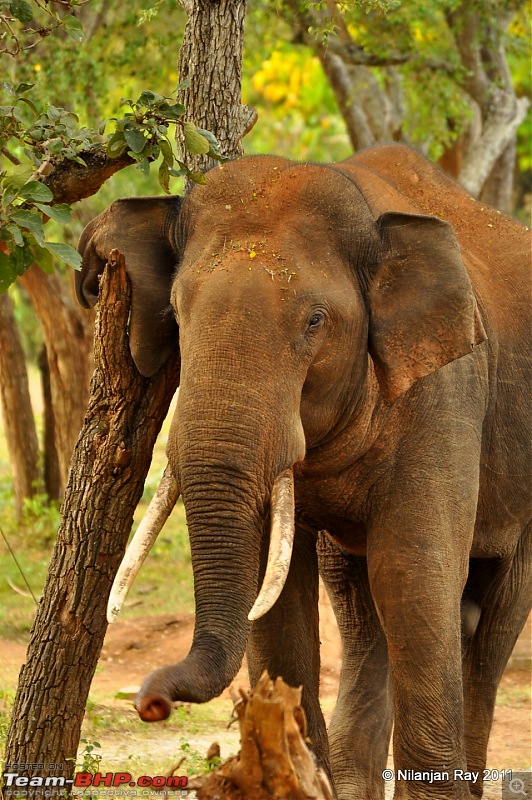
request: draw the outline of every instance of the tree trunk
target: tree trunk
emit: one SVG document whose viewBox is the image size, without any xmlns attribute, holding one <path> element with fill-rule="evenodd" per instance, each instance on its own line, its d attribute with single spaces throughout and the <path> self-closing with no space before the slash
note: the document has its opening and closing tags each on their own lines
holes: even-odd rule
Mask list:
<svg viewBox="0 0 532 800">
<path fill-rule="evenodd" d="M 43 403 L 43 474 L 45 491 L 49 498 L 56 500 L 62 497 L 64 487 L 62 483 L 59 460 L 56 444 L 55 417 L 53 409 L 49 363 L 45 345 L 43 345 L 38 357 L 38 365 L 41 376 L 41 384 Z"/>
<path fill-rule="evenodd" d="M 182 4 L 189 15 L 179 59 L 180 82 L 189 81 L 189 86 L 181 91 L 179 99 L 187 109 L 187 119 L 194 122 L 199 128 L 210 130 L 217 138 L 222 154 L 230 158 L 237 158 L 243 154 L 242 138 L 253 126 L 257 117 L 255 110 L 241 103 L 241 82 L 244 23 L 246 8 L 246 0 L 184 0 Z M 185 161 L 195 171 L 204 170 L 215 165 L 215 161 L 205 155 L 189 155 L 185 150 L 179 126 L 177 140 L 180 161 Z"/>
<path fill-rule="evenodd" d="M 95 341 L 95 369 L 86 419 L 75 449 L 63 506 L 63 517 L 43 594 L 32 630 L 26 663 L 21 672 L 6 750 L 6 763 L 44 764 L 44 770 L 34 770 L 23 774 L 52 775 L 72 778 L 84 709 L 106 630 L 106 603 L 113 579 L 124 552 L 137 504 L 141 496 L 155 441 L 176 388 L 178 372 L 173 357 L 153 379 L 145 379 L 138 373 L 130 355 L 126 329 L 129 309 L 130 293 L 122 256 L 113 250 L 113 260 L 105 272 L 102 283 Z M 9 797 L 21 789 L 4 787 L 4 796 Z M 61 769 L 48 769 L 48 764 L 62 764 Z"/>
<path fill-rule="evenodd" d="M 66 485 L 72 451 L 82 425 L 88 399 L 90 376 L 92 372 L 92 318 L 76 304 L 59 275 L 46 275 L 35 263 L 20 279 L 29 296 L 41 323 L 46 349 L 50 382 L 50 393 L 52 404 L 54 437 L 59 467 L 61 496 Z"/>
<path fill-rule="evenodd" d="M 24 355 L 15 320 L 12 300 L 8 294 L 2 294 L 0 298 L 0 396 L 2 413 L 10 460 L 13 472 L 13 484 L 18 516 L 22 514 L 24 499 L 34 496 L 39 475 L 38 460 L 39 452 L 38 443 L 30 397 L 28 379 Z"/>
<path fill-rule="evenodd" d="M 496 162 L 483 186 L 479 198 L 482 202 L 493 206 L 510 215 L 514 206 L 513 190 L 514 184 L 514 176 L 516 160 L 516 144 L 515 139 L 506 147 L 506 149 Z"/>
</svg>

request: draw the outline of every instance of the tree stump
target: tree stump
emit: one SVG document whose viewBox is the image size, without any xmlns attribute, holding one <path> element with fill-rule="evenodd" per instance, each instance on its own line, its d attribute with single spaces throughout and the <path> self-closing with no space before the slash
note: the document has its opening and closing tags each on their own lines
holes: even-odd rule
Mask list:
<svg viewBox="0 0 532 800">
<path fill-rule="evenodd" d="M 241 749 L 239 755 L 229 760 L 204 780 L 197 793 L 198 800 L 278 800 L 333 800 L 333 795 L 329 782 L 322 769 L 318 767 L 306 743 L 306 720 L 301 704 L 302 688 L 290 688 L 278 677 L 274 682 L 264 672 L 256 687 L 249 695 L 242 691 L 235 704 L 235 712 L 239 722 L 241 737 Z"/>
</svg>

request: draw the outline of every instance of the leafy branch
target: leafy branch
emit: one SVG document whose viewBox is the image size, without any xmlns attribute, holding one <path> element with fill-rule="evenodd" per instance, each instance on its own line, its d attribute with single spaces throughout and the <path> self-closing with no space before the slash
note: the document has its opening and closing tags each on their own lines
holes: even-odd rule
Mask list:
<svg viewBox="0 0 532 800">
<path fill-rule="evenodd" d="M 27 96 L 33 84 L 21 83 L 16 87 L 5 81 L 3 88 L 12 99 L 11 104 L 0 106 L 0 152 L 6 161 L 0 170 L 1 203 L 0 214 L 0 292 L 5 291 L 35 260 L 45 272 L 52 272 L 55 259 L 60 260 L 75 268 L 80 266 L 80 255 L 69 245 L 48 241 L 45 237 L 44 226 L 49 219 L 65 225 L 71 218 L 71 203 L 95 193 L 110 175 L 129 164 L 134 164 L 146 174 L 151 164 L 161 157 L 158 178 L 163 190 L 169 194 L 170 178 L 186 177 L 202 184 L 205 180 L 202 173 L 193 172 L 175 156 L 170 133 L 172 126 L 181 125 L 188 153 L 205 153 L 217 160 L 225 160 L 213 135 L 184 120 L 185 107 L 173 100 L 145 90 L 136 101 L 126 99 L 121 103 L 129 109 L 123 116 L 106 120 L 97 131 L 79 125 L 79 118 L 70 111 L 52 106 L 40 111 Z M 104 139 L 105 128 L 111 123 L 113 131 Z"/>
<path fill-rule="evenodd" d="M 0 41 L 5 45 L 0 49 L 0 53 L 15 57 L 23 51 L 32 49 L 57 29 L 63 29 L 73 40 L 80 42 L 83 38 L 83 27 L 73 13 L 69 13 L 61 15 L 49 5 L 51 1 L 60 7 L 64 11 L 70 12 L 77 7 L 84 5 L 90 0 L 34 0 L 0 0 Z"/>
<path fill-rule="evenodd" d="M 186 109 L 182 104 L 147 90 L 142 93 L 137 101 L 126 100 L 122 103 L 132 109 L 119 119 L 112 118 L 115 123 L 115 131 L 107 141 L 107 154 L 115 159 L 126 153 L 135 161 L 143 172 L 148 172 L 150 163 L 162 155 L 158 176 L 159 182 L 165 192 L 169 192 L 169 177 L 186 177 L 198 183 L 205 183 L 204 174 L 190 171 L 186 164 L 175 158 L 171 140 L 168 134 L 170 125 L 179 125 L 183 131 L 186 149 L 191 154 L 206 154 L 218 161 L 226 160 L 220 151 L 218 143 L 213 134 L 208 131 L 198 128 L 192 123 L 183 119 Z M 180 85 L 179 90 L 185 87 Z"/>
</svg>

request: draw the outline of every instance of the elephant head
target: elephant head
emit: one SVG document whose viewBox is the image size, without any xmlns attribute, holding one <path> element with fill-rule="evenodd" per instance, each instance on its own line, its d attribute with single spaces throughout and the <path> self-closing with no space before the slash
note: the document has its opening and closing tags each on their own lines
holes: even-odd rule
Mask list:
<svg viewBox="0 0 532 800">
<path fill-rule="evenodd" d="M 265 613 L 279 594 L 289 565 L 293 513 L 292 472 L 332 439 L 349 438 L 359 458 L 373 406 L 397 403 L 416 381 L 469 352 L 484 336 L 477 314 L 474 296 L 451 225 L 436 218 L 418 214 L 399 198 L 380 210 L 368 197 L 348 162 L 340 168 L 295 163 L 272 157 L 254 157 L 218 167 L 207 174 L 207 186 L 198 186 L 185 198 L 119 200 L 87 227 L 80 242 L 83 265 L 77 281 L 78 298 L 88 306 L 97 300 L 97 278 L 112 246 L 123 251 L 132 285 L 131 352 L 142 375 L 153 375 L 178 343 L 181 357 L 180 393 L 168 445 L 171 507 L 180 486 L 186 510 L 191 543 L 196 603 L 196 626 L 191 652 L 181 664 L 156 670 L 143 685 L 136 705 L 144 720 L 161 719 L 170 713 L 172 700 L 206 701 L 223 691 L 238 671 L 249 634 L 250 619 Z M 260 546 L 266 518 L 274 518 L 276 549 L 258 599 Z M 332 463 L 318 466 L 324 475 L 340 466 Z M 158 526 L 167 514 L 153 511 Z"/>
</svg>

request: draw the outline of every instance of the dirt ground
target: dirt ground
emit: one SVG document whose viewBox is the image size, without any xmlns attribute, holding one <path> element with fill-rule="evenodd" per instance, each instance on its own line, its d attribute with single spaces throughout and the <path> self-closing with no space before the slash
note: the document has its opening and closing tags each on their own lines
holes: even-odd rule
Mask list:
<svg viewBox="0 0 532 800">
<path fill-rule="evenodd" d="M 92 693 L 112 706 L 124 709 L 125 713 L 131 714 L 131 702 L 114 699 L 117 692 L 126 688 L 133 691 L 153 668 L 178 661 L 187 654 L 192 638 L 193 619 L 191 615 L 164 615 L 156 617 L 143 617 L 119 620 L 109 628 L 99 666 L 93 681 Z M 531 769 L 531 709 L 527 689 L 530 685 L 530 671 L 529 650 L 530 625 L 522 636 L 513 660 L 503 676 L 489 748 L 488 765 L 492 770 L 517 769 Z M 341 659 L 341 649 L 334 619 L 328 603 L 324 602 L 321 608 L 322 673 L 321 690 L 324 709 L 328 718 L 334 705 Z M 1 665 L 0 680 L 7 669 L 18 667 L 24 658 L 24 647 L 0 640 Z M 160 756 L 168 746 L 168 765 L 175 763 L 175 748 L 168 739 L 158 739 L 157 726 L 152 726 L 148 739 L 142 743 L 144 748 L 156 748 Z M 220 741 L 219 729 L 215 736 L 222 746 L 222 756 L 237 748 L 237 732 L 233 727 L 227 735 L 228 742 Z M 489 800 L 501 797 L 500 781 L 486 785 L 484 797 Z M 114 768 L 109 759 L 112 738 L 107 731 L 105 735 L 106 769 Z M 245 664 L 233 684 L 237 686 L 249 687 Z M 208 747 L 212 740 L 203 733 L 199 740 L 194 740 L 194 746 L 199 749 Z M 120 750 L 120 741 L 115 741 L 117 756 Z M 393 767 L 391 755 L 388 766 Z M 222 696 L 229 697 L 229 690 Z"/>
</svg>

